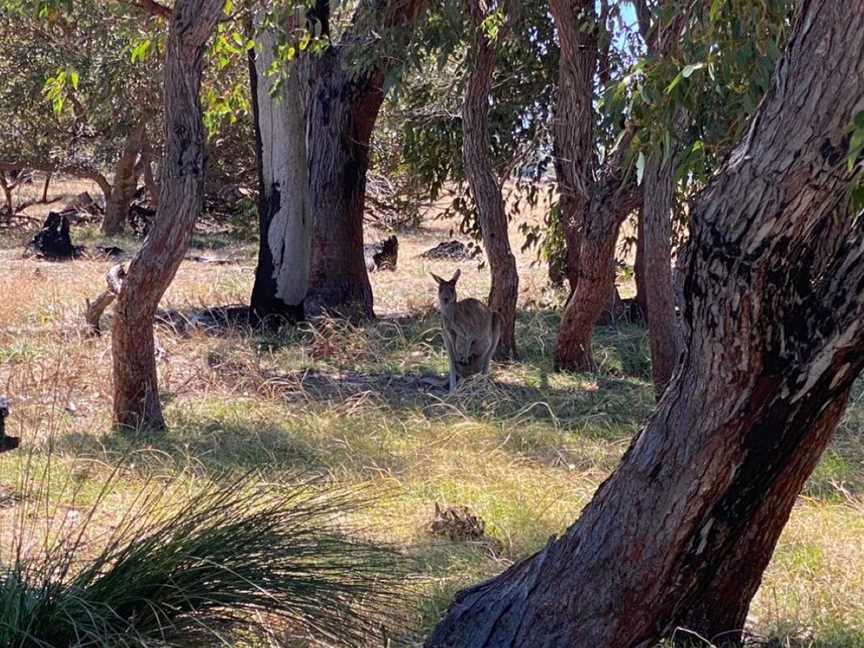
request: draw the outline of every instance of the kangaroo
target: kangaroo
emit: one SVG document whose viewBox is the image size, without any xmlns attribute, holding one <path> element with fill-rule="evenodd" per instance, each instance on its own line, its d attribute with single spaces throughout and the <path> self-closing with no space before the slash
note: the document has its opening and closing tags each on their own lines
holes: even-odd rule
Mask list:
<svg viewBox="0 0 864 648">
<path fill-rule="evenodd" d="M 449 390 L 454 392 L 458 380 L 479 373 L 488 373 L 490 361 L 499 341 L 502 325 L 500 315 L 491 311 L 481 302 L 472 298 L 457 301 L 456 284 L 462 272 L 458 269 L 449 281 L 430 273 L 438 285 L 439 306 L 442 319 L 444 341 L 449 360 Z"/>
</svg>

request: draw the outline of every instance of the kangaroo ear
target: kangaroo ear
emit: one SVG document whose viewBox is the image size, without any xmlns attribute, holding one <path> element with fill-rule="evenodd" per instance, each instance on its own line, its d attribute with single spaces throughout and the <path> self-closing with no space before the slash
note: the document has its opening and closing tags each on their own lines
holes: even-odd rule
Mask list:
<svg viewBox="0 0 864 648">
<path fill-rule="evenodd" d="M 455 284 L 461 275 L 461 269 L 457 269 L 454 274 L 449 283 L 451 283 Z"/>
<path fill-rule="evenodd" d="M 437 284 L 441 284 L 446 283 L 445 280 L 435 274 L 430 272 L 430 274 Z"/>
</svg>

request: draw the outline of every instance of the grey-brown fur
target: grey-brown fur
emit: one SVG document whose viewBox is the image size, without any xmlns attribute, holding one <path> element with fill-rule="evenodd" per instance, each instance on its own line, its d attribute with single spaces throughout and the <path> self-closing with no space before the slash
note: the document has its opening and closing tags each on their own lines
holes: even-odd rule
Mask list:
<svg viewBox="0 0 864 648">
<path fill-rule="evenodd" d="M 502 323 L 499 315 L 491 311 L 481 302 L 471 297 L 457 302 L 456 285 L 461 273 L 458 269 L 450 280 L 445 280 L 435 274 L 431 275 L 438 285 L 439 306 L 442 318 L 443 337 L 449 360 L 449 387 L 451 392 L 455 390 L 458 380 L 479 373 L 488 374 L 490 361 L 499 341 Z"/>
</svg>

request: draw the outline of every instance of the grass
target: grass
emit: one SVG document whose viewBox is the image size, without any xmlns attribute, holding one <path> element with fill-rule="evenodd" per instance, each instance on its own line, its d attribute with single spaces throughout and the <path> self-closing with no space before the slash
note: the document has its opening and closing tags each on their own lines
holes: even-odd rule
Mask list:
<svg viewBox="0 0 864 648">
<path fill-rule="evenodd" d="M 67 497 L 81 506 L 82 479 L 59 484 L 60 500 L 51 491 L 52 471 L 25 460 L 21 482 L 22 511 L 11 527 L 12 541 L 0 560 L 0 644 L 9 648 L 49 648 L 63 646 L 177 646 L 222 644 L 245 636 L 305 639 L 342 645 L 354 644 L 388 626 L 402 631 L 397 604 L 406 591 L 406 559 L 384 544 L 353 539 L 335 527 L 333 523 L 366 503 L 361 490 L 332 489 L 316 490 L 310 481 L 286 485 L 265 482 L 250 473 L 238 478 L 192 486 L 180 477 L 148 480 L 105 535 L 99 534 L 100 518 L 125 463 L 119 461 L 91 504 L 80 511 L 61 504 Z"/>
<path fill-rule="evenodd" d="M 101 287 L 108 262 L 78 261 L 67 265 L 18 260 L 11 242 L 0 253 L 0 294 L 20 296 L 0 301 L 0 390 L 14 397 L 10 431 L 40 460 L 78 486 L 77 501 L 56 492 L 55 505 L 76 510 L 93 502 L 117 461 L 125 460 L 94 528 L 111 529 L 152 479 L 171 479 L 192 489 L 228 473 L 255 471 L 261 484 L 289 482 L 300 472 L 337 486 L 385 496 L 344 517 L 370 540 L 397 545 L 408 557 L 418 585 L 401 600 L 405 634 L 393 638 L 393 645 L 412 645 L 437 621 L 457 589 L 499 572 L 572 524 L 601 481 L 609 474 L 654 405 L 645 330 L 626 326 L 598 328 L 594 343 L 600 370 L 596 375 L 569 376 L 553 373 L 550 359 L 563 295 L 547 289 L 544 274 L 525 253 L 517 255 L 520 273 L 519 362 L 495 365 L 492 377 L 469 382 L 453 396 L 443 390 L 446 366 L 429 271 L 452 275 L 455 263 L 419 259 L 419 253 L 448 237 L 448 224 L 438 221 L 400 238 L 399 272 L 372 275 L 378 321 L 361 327 L 333 320 L 265 336 L 238 328 L 182 331 L 158 328 L 160 385 L 170 430 L 165 436 L 131 440 L 110 434 L 110 338 L 85 340 L 78 332 L 81 305 Z M 749 630 L 781 647 L 864 648 L 864 390 L 859 386 L 835 439 L 801 496 L 755 600 Z M 241 263 L 224 266 L 185 262 L 162 303 L 163 308 L 188 309 L 245 302 L 253 279 L 254 255 L 246 243 L 217 250 L 219 254 L 242 257 Z M 467 506 L 484 520 L 494 543 L 459 543 L 429 535 L 435 503 Z M 19 515 L 16 457 L 0 454 L 0 521 Z M 461 295 L 483 296 L 489 288 L 486 273 L 465 262 L 459 288 Z M 368 645 L 382 645 L 378 635 L 365 638 Z"/>
</svg>

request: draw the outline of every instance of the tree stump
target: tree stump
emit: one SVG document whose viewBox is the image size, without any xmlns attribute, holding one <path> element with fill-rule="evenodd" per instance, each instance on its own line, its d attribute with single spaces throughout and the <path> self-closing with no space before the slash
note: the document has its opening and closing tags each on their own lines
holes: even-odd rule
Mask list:
<svg viewBox="0 0 864 648">
<path fill-rule="evenodd" d="M 72 245 L 70 233 L 70 224 L 68 216 L 64 213 L 50 212 L 42 227 L 27 246 L 28 250 L 35 251 L 36 255 L 43 258 L 57 260 L 74 258 L 80 253 L 80 249 Z"/>
</svg>

